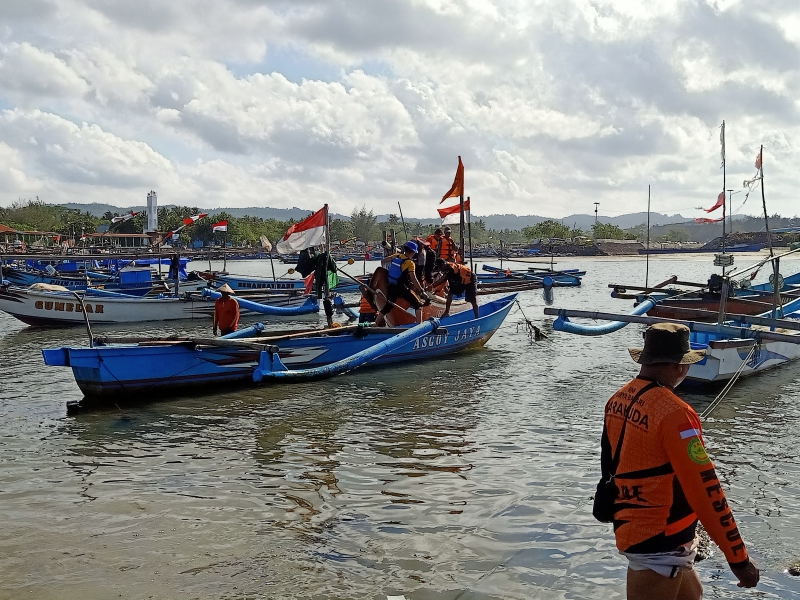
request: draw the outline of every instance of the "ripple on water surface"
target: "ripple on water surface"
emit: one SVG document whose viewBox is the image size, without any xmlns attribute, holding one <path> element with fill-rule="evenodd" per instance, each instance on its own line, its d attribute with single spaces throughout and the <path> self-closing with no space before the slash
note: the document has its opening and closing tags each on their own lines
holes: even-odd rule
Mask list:
<svg viewBox="0 0 800 600">
<path fill-rule="evenodd" d="M 68 369 L 43 368 L 40 348 L 85 343 L 83 330 L 36 331 L 0 314 L 0 415 L 1 597 L 311 597 L 375 597 L 402 593 L 408 598 L 623 598 L 625 570 L 608 527 L 592 520 L 589 502 L 599 473 L 599 439 L 604 401 L 636 371 L 625 349 L 641 343 L 641 328 L 631 327 L 609 337 L 586 339 L 554 332 L 541 314 L 541 294 L 529 291 L 520 296 L 524 312 L 551 337 L 533 344 L 517 326 L 521 314 L 514 313 L 485 349 L 452 359 L 357 372 L 321 383 L 248 389 L 140 403 L 120 402 L 108 408 L 66 417 L 63 403 L 81 396 Z M 798 557 L 800 478 L 795 449 L 798 434 L 797 371 L 789 367 L 737 385 L 705 425 L 707 439 L 745 537 L 764 570 L 764 596 L 790 598 L 800 592 L 799 583 L 782 571 Z M 625 311 L 628 305 L 608 298 L 607 283 L 641 278 L 644 262 L 563 260 L 559 267 L 585 266 L 589 271 L 582 288 L 556 290 L 557 306 Z M 697 566 L 709 597 L 740 597 L 719 552 Z M 652 261 L 651 283 L 675 273 L 699 280 L 711 271 L 705 261 Z M 145 327 L 145 332 L 208 334 L 206 321 Z M 709 396 L 686 395 L 699 409 L 708 405 Z M 262 267 L 236 264 L 238 273 Z M 127 335 L 142 330 L 123 326 Z"/>
</svg>

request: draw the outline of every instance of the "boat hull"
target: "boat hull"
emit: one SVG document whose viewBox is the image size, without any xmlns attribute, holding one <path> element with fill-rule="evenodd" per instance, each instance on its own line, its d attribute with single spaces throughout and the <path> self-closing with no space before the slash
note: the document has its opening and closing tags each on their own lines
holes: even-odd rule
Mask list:
<svg viewBox="0 0 800 600">
<path fill-rule="evenodd" d="M 196 294 L 182 297 L 160 298 L 127 298 L 86 296 L 84 300 L 85 311 L 91 324 L 137 323 L 147 321 L 166 321 L 188 319 L 207 319 L 213 316 L 214 301 Z M 80 302 L 69 292 L 42 292 L 21 288 L 0 288 L 0 309 L 28 325 L 50 327 L 80 326 L 85 325 L 85 318 Z M 295 306 L 304 302 L 304 297 L 287 296 L 283 299 L 270 297 L 273 306 Z M 254 314 L 242 309 L 242 315 Z"/>
<path fill-rule="evenodd" d="M 755 341 L 751 339 L 712 340 L 706 347 L 706 356 L 704 360 L 691 366 L 684 384 L 690 386 L 702 386 L 728 382 L 741 367 L 740 377 L 747 377 L 772 368 L 780 366 L 800 358 L 800 344 L 776 341 L 767 341 L 757 345 L 751 354 Z"/>
<path fill-rule="evenodd" d="M 86 397 L 95 400 L 122 395 L 162 394 L 201 388 L 206 390 L 214 386 L 253 385 L 253 374 L 259 363 L 260 350 L 248 347 L 197 346 L 190 342 L 154 342 L 127 346 L 101 346 L 93 348 L 66 348 L 42 350 L 46 365 L 71 367 L 77 384 Z M 482 346 L 490 339 L 510 311 L 516 296 L 512 295 L 481 306 L 481 316 L 476 320 L 470 312 L 441 319 L 442 330 L 414 339 L 369 364 L 378 365 L 404 361 L 429 359 Z M 355 333 L 286 339 L 278 343 L 280 360 L 290 369 L 303 369 L 323 366 L 339 361 L 392 337 L 393 332 L 382 332 L 377 327 L 367 334 Z"/>
</svg>

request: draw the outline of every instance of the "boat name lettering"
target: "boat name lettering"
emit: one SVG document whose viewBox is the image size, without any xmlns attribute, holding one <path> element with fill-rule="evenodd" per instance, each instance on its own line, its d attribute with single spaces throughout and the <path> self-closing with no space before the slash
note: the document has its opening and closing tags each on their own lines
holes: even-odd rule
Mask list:
<svg viewBox="0 0 800 600">
<path fill-rule="evenodd" d="M 39 300 L 34 303 L 34 307 L 39 310 L 50 310 L 70 312 L 82 312 L 81 305 L 77 303 L 44 301 Z M 86 311 L 87 313 L 104 314 L 104 304 L 95 304 L 85 303 Z"/>
<path fill-rule="evenodd" d="M 417 339 L 415 341 L 412 349 L 429 348 L 448 343 L 448 339 L 446 335 L 428 335 Z M 467 339 L 476 337 L 480 335 L 480 326 L 467 328 L 458 331 L 455 336 L 453 341 L 463 341 Z"/>
<path fill-rule="evenodd" d="M 294 289 L 294 284 L 278 283 L 261 283 L 241 282 L 237 282 L 236 288 L 257 289 Z"/>
</svg>

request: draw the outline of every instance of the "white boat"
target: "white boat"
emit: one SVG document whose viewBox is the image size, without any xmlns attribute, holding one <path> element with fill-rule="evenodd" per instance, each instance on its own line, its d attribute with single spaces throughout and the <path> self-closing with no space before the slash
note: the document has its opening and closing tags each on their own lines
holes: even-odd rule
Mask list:
<svg viewBox="0 0 800 600">
<path fill-rule="evenodd" d="M 114 294 L 92 295 L 91 290 L 87 295 L 80 294 L 83 302 L 70 291 L 46 289 L 56 287 L 36 284 L 30 288 L 0 287 L 0 309 L 29 325 L 55 327 L 85 324 L 84 311 L 91 324 L 134 323 L 146 321 L 161 321 L 185 319 L 210 318 L 214 310 L 214 300 L 197 293 L 188 293 L 175 297 L 130 297 Z M 270 305 L 264 308 L 279 310 L 294 307 L 298 309 L 308 301 L 306 297 L 272 294 L 270 298 Z M 242 316 L 266 311 L 247 310 L 244 305 L 256 304 L 243 300 L 240 304 Z"/>
<path fill-rule="evenodd" d="M 734 377 L 746 377 L 782 365 L 800 358 L 800 331 L 780 328 L 772 330 L 785 336 L 797 337 L 797 342 L 770 339 L 723 337 L 712 333 L 692 332 L 691 339 L 693 349 L 706 349 L 706 357 L 701 361 L 691 365 L 685 383 L 689 385 L 704 385 L 727 382 Z M 748 335 L 757 336 L 759 331 L 768 332 L 769 328 L 752 326 L 748 328 Z M 790 319 L 796 319 L 799 315 L 786 315 Z"/>
</svg>

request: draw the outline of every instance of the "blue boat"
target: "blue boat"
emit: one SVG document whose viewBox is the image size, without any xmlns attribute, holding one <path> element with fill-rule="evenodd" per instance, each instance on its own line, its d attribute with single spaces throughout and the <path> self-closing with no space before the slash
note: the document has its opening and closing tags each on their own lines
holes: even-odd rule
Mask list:
<svg viewBox="0 0 800 600">
<path fill-rule="evenodd" d="M 278 278 L 278 279 L 254 277 L 228 274 L 215 274 L 214 279 L 221 283 L 226 283 L 236 291 L 256 290 L 263 291 L 286 291 L 305 290 L 305 281 L 301 279 Z M 332 290 L 338 293 L 351 292 L 357 292 L 359 288 L 357 284 L 351 280 L 341 279 L 339 284 Z"/>
<path fill-rule="evenodd" d="M 95 347 L 66 347 L 42 350 L 45 364 L 71 368 L 77 384 L 88 399 L 116 398 L 122 395 L 148 398 L 153 394 L 182 392 L 190 388 L 205 391 L 216 385 L 253 385 L 257 368 L 263 375 L 265 364 L 276 357 L 286 369 L 315 369 L 346 360 L 380 343 L 401 339 L 402 343 L 369 360 L 368 365 L 379 365 L 396 362 L 428 359 L 483 346 L 501 325 L 516 300 L 516 293 L 480 306 L 480 313 L 476 320 L 470 310 L 441 319 L 439 329 L 403 339 L 397 336 L 410 328 L 384 328 L 364 326 L 352 326 L 300 332 L 253 332 L 253 337 L 232 339 L 142 339 L 123 344 L 120 339 L 96 339 Z"/>
<path fill-rule="evenodd" d="M 479 274 L 478 276 L 480 281 L 484 281 L 499 280 L 505 278 L 514 278 L 541 282 L 546 277 L 550 277 L 553 281 L 554 287 L 567 287 L 580 286 L 582 277 L 586 274 L 586 270 L 572 269 L 561 270 L 539 269 L 532 267 L 526 270 L 510 270 L 510 277 L 506 274 L 508 270 L 489 265 L 482 265 L 482 270 L 487 272 L 491 275 Z"/>
<path fill-rule="evenodd" d="M 652 254 L 683 254 L 706 253 L 717 253 L 721 252 L 721 248 L 704 249 L 698 248 L 669 248 L 649 249 L 641 248 L 637 252 L 641 255 Z M 734 244 L 725 248 L 725 252 L 758 252 L 764 248 L 764 244 Z"/>
<path fill-rule="evenodd" d="M 51 273 L 44 271 L 29 271 L 5 267 L 2 272 L 4 279 L 19 287 L 28 287 L 34 284 L 41 283 L 49 285 L 61 286 L 73 291 L 83 291 L 90 287 L 97 287 L 129 295 L 142 296 L 154 291 L 154 286 L 159 286 L 158 291 L 165 291 L 169 288 L 166 283 L 153 280 L 152 273 L 149 268 L 129 268 L 121 270 L 115 275 L 108 275 L 89 272 L 83 275 L 68 275 L 57 273 L 54 268 Z"/>
</svg>

